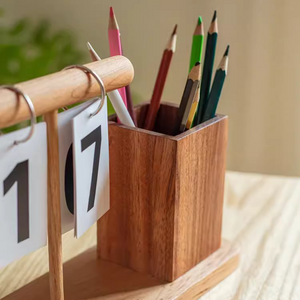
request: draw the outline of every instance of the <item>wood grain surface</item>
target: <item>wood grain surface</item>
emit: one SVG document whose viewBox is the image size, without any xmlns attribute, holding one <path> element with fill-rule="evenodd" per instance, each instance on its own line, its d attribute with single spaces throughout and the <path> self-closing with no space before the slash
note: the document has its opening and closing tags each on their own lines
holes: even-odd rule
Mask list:
<svg viewBox="0 0 300 300">
<path fill-rule="evenodd" d="M 20 89 L 29 95 L 33 103 L 35 110 L 37 116 L 50 112 L 59 108 L 73 104 L 100 95 L 100 86 L 93 77 L 78 69 L 69 69 L 25 82 L 20 83 L 15 85 Z M 128 85 L 132 81 L 134 74 L 133 66 L 129 60 L 122 56 L 115 56 L 96 62 L 90 63 L 85 65 L 99 75 L 105 86 L 106 92 Z M 0 90 L 0 128 L 4 128 L 30 118 L 30 112 L 25 101 L 17 98 L 14 92 L 7 90 Z"/>
<path fill-rule="evenodd" d="M 182 134 L 174 136 L 113 124 L 109 126 L 110 154 L 110 209 L 98 222 L 99 257 L 143 273 L 149 274 L 157 278 L 168 281 L 174 280 L 192 268 L 219 248 L 221 244 L 221 231 L 225 168 L 227 144 L 227 116 L 219 116 Z M 166 120 L 176 120 L 178 108 L 165 104 L 161 104 L 164 113 L 159 113 L 157 118 L 162 117 Z M 157 130 L 165 131 L 163 126 Z"/>
<path fill-rule="evenodd" d="M 47 202 L 48 224 L 48 242 L 49 264 L 49 280 L 51 293 L 50 294 L 51 300 L 64 300 L 63 275 L 62 250 L 61 218 L 60 191 L 59 168 L 59 151 L 58 138 L 57 111 L 46 113 L 44 117 L 47 127 L 48 175 L 48 198 Z"/>
<path fill-rule="evenodd" d="M 241 260 L 239 268 L 231 275 L 202 297 L 201 300 L 248 300 L 252 299 L 265 300 L 300 300 L 300 200 L 300 179 L 296 178 L 279 177 L 254 174 L 248 174 L 228 172 L 225 181 L 225 197 L 223 223 L 223 237 L 241 246 Z M 47 247 L 44 247 L 0 270 L 0 298 L 5 296 L 30 282 L 48 271 Z M 64 262 L 96 244 L 96 225 L 89 230 L 78 240 L 74 239 L 72 231 L 63 236 L 63 256 Z"/>
<path fill-rule="evenodd" d="M 225 241 L 222 247 L 212 255 L 180 278 L 172 283 L 166 283 L 144 274 L 144 275 L 122 267 L 116 264 L 97 259 L 96 248 L 92 248 L 69 261 L 64 265 L 65 283 L 65 300 L 82 300 L 86 299 L 103 300 L 144 300 L 161 299 L 165 300 L 180 299 L 193 299 L 206 292 L 233 272 L 237 267 L 239 260 L 239 249 L 236 247 L 231 247 L 231 243 Z M 48 273 L 5 298 L 7 300 L 21 300 L 25 299 L 36 300 L 50 300 L 50 296 L 47 292 L 49 289 Z"/>
<path fill-rule="evenodd" d="M 109 125 L 110 149 L 110 168 L 111 198 L 110 211 L 98 221 L 99 257 L 114 262 L 141 272 L 151 274 L 157 277 L 171 280 L 173 264 L 172 260 L 174 231 L 174 219 L 175 171 L 176 142 L 157 135 L 149 135 L 147 131 L 132 130 L 114 125 Z"/>
<path fill-rule="evenodd" d="M 176 196 L 178 201 L 174 219 L 175 229 L 174 240 L 175 244 L 173 250 L 174 260 L 173 277 L 176 278 L 197 264 L 219 248 L 221 244 L 224 190 L 228 129 L 228 121 L 227 116 L 218 116 L 203 124 L 185 132 L 181 135 L 178 135 L 179 141 L 177 151 L 176 192 Z"/>
</svg>

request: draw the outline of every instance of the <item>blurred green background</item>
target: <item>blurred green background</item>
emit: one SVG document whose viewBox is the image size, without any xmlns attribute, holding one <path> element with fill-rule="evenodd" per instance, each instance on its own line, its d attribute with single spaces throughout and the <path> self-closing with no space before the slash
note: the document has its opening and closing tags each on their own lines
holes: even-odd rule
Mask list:
<svg viewBox="0 0 300 300">
<path fill-rule="evenodd" d="M 7 84 L 13 84 L 25 81 L 59 71 L 68 65 L 85 63 L 90 61 L 87 50 L 86 53 L 79 48 L 75 36 L 70 31 L 64 30 L 53 31 L 50 24 L 47 20 L 42 20 L 36 23 L 31 22 L 27 17 L 7 25 L 0 24 L 0 85 Z M 2 133 L 6 133 L 28 126 L 31 121 L 26 121 L 8 128 L 1 129 Z M 0 18 L 2 19 L 6 17 L 5 13 L 0 7 Z M 108 107 L 109 114 L 114 113 L 113 109 L 109 102 Z M 40 116 L 37 121 L 42 121 Z"/>
<path fill-rule="evenodd" d="M 34 25 L 29 19 L 21 19 L 15 23 L 4 26 L 0 26 L 0 39 L 1 43 L 0 52 L 0 62 L 1 66 L 0 73 L 0 84 L 11 84 L 27 80 L 55 72 L 71 64 L 84 62 L 85 54 L 78 50 L 75 38 L 70 32 L 62 30 L 54 32 L 51 32 L 50 23 L 44 20 Z M 6 17 L 2 10 L 0 11 L 2 18 Z"/>
<path fill-rule="evenodd" d="M 300 176 L 300 165 L 299 161 L 300 143 L 299 135 L 300 131 L 300 87 L 299 83 L 300 77 L 300 44 L 294 30 L 300 26 L 300 1 L 292 0 L 281 1 L 265 0 L 243 1 L 195 0 L 178 1 L 94 0 L 85 1 L 79 0 L 1 0 L 0 7 L 5 9 L 5 14 L 0 19 L 1 36 L 0 43 L 1 54 L 0 83 L 18 81 L 58 70 L 71 63 L 86 63 L 90 61 L 85 42 L 90 42 L 102 58 L 109 57 L 109 47 L 107 30 L 110 5 L 114 8 L 121 31 L 122 46 L 125 56 L 129 58 L 134 67 L 135 75 L 131 87 L 134 102 L 149 100 L 153 90 L 163 50 L 174 24 L 178 24 L 178 37 L 175 56 L 174 54 L 161 101 L 180 103 L 187 76 L 192 38 L 198 16 L 202 16 L 206 35 L 214 9 L 218 11 L 219 33 L 215 64 L 216 68 L 227 44 L 231 46 L 228 73 L 217 112 L 229 116 L 229 135 L 227 168 L 231 170 L 295 176 Z M 18 54 L 17 65 L 12 58 L 6 59 L 2 53 L 9 43 Z M 25 17 L 31 25 L 16 35 L 13 29 L 18 21 Z M 75 58 L 58 51 L 62 46 L 67 51 L 80 52 L 82 57 Z M 75 35 L 76 39 L 68 43 L 69 38 L 60 39 L 62 29 Z M 51 25 L 49 31 L 40 29 L 42 19 L 48 20 Z M 33 44 L 39 49 L 47 59 L 40 59 L 32 49 Z M 30 36 L 30 32 L 42 32 L 39 38 Z M 16 49 L 14 42 L 22 49 Z M 25 48 L 31 50 L 26 53 Z M 52 45 L 49 50 L 47 45 Z"/>
</svg>

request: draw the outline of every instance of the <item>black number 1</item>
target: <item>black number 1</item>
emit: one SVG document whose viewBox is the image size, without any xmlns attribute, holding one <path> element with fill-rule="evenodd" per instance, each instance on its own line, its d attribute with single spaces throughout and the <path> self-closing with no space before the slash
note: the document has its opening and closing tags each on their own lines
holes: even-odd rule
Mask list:
<svg viewBox="0 0 300 300">
<path fill-rule="evenodd" d="M 100 155 L 101 143 L 102 139 L 101 130 L 101 125 L 91 132 L 91 133 L 81 140 L 81 150 L 82 152 L 92 145 L 94 142 L 95 144 L 94 158 L 93 165 L 92 176 L 90 190 L 88 207 L 87 211 L 90 211 L 94 206 L 96 189 L 98 174 Z"/>
<path fill-rule="evenodd" d="M 29 238 L 29 195 L 28 164 L 28 160 L 18 163 L 11 173 L 7 177 L 4 181 L 4 197 L 11 188 L 17 181 L 17 209 L 18 219 L 17 217 L 18 223 L 18 243 L 19 243 Z"/>
</svg>

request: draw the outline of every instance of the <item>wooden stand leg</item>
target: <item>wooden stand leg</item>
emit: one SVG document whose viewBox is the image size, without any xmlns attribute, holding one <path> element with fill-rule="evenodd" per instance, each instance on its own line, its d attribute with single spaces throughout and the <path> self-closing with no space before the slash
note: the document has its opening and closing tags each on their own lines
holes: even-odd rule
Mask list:
<svg viewBox="0 0 300 300">
<path fill-rule="evenodd" d="M 47 124 L 48 154 L 48 241 L 49 263 L 49 275 L 50 297 L 51 300 L 64 300 L 63 277 L 62 252 L 61 221 L 60 194 L 59 169 L 58 137 L 57 122 L 57 110 L 49 113 L 45 114 L 44 118 Z"/>
</svg>

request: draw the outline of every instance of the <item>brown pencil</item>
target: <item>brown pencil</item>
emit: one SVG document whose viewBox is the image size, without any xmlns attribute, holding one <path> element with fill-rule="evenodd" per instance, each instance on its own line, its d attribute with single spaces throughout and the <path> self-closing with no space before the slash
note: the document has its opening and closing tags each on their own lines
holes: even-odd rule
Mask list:
<svg viewBox="0 0 300 300">
<path fill-rule="evenodd" d="M 127 108 L 129 113 L 132 118 L 133 121 L 136 126 L 137 126 L 137 121 L 134 109 L 133 104 L 131 93 L 130 85 L 129 85 L 125 87 L 127 100 Z"/>
<path fill-rule="evenodd" d="M 200 81 L 201 67 L 200 62 L 196 62 L 194 66 L 189 73 L 185 88 L 183 94 L 180 105 L 178 110 L 177 119 L 177 129 L 179 132 L 183 132 L 186 128 L 186 127 L 188 120 L 189 115 L 196 95 L 199 88 Z"/>
<path fill-rule="evenodd" d="M 126 92 L 127 104 L 127 108 L 129 113 L 132 118 L 133 122 L 134 122 L 135 126 L 137 126 L 137 122 L 136 115 L 134 109 L 132 98 L 131 92 L 130 85 L 129 85 L 125 87 Z M 123 50 L 122 48 L 122 55 L 124 55 Z"/>
<path fill-rule="evenodd" d="M 146 117 L 144 125 L 144 129 L 152 130 L 154 126 L 156 118 L 157 113 L 159 109 L 162 95 L 168 72 L 173 54 L 175 52 L 177 35 L 176 33 L 177 29 L 177 24 L 174 29 L 167 45 L 164 51 L 159 70 L 156 80 L 149 108 Z"/>
</svg>

